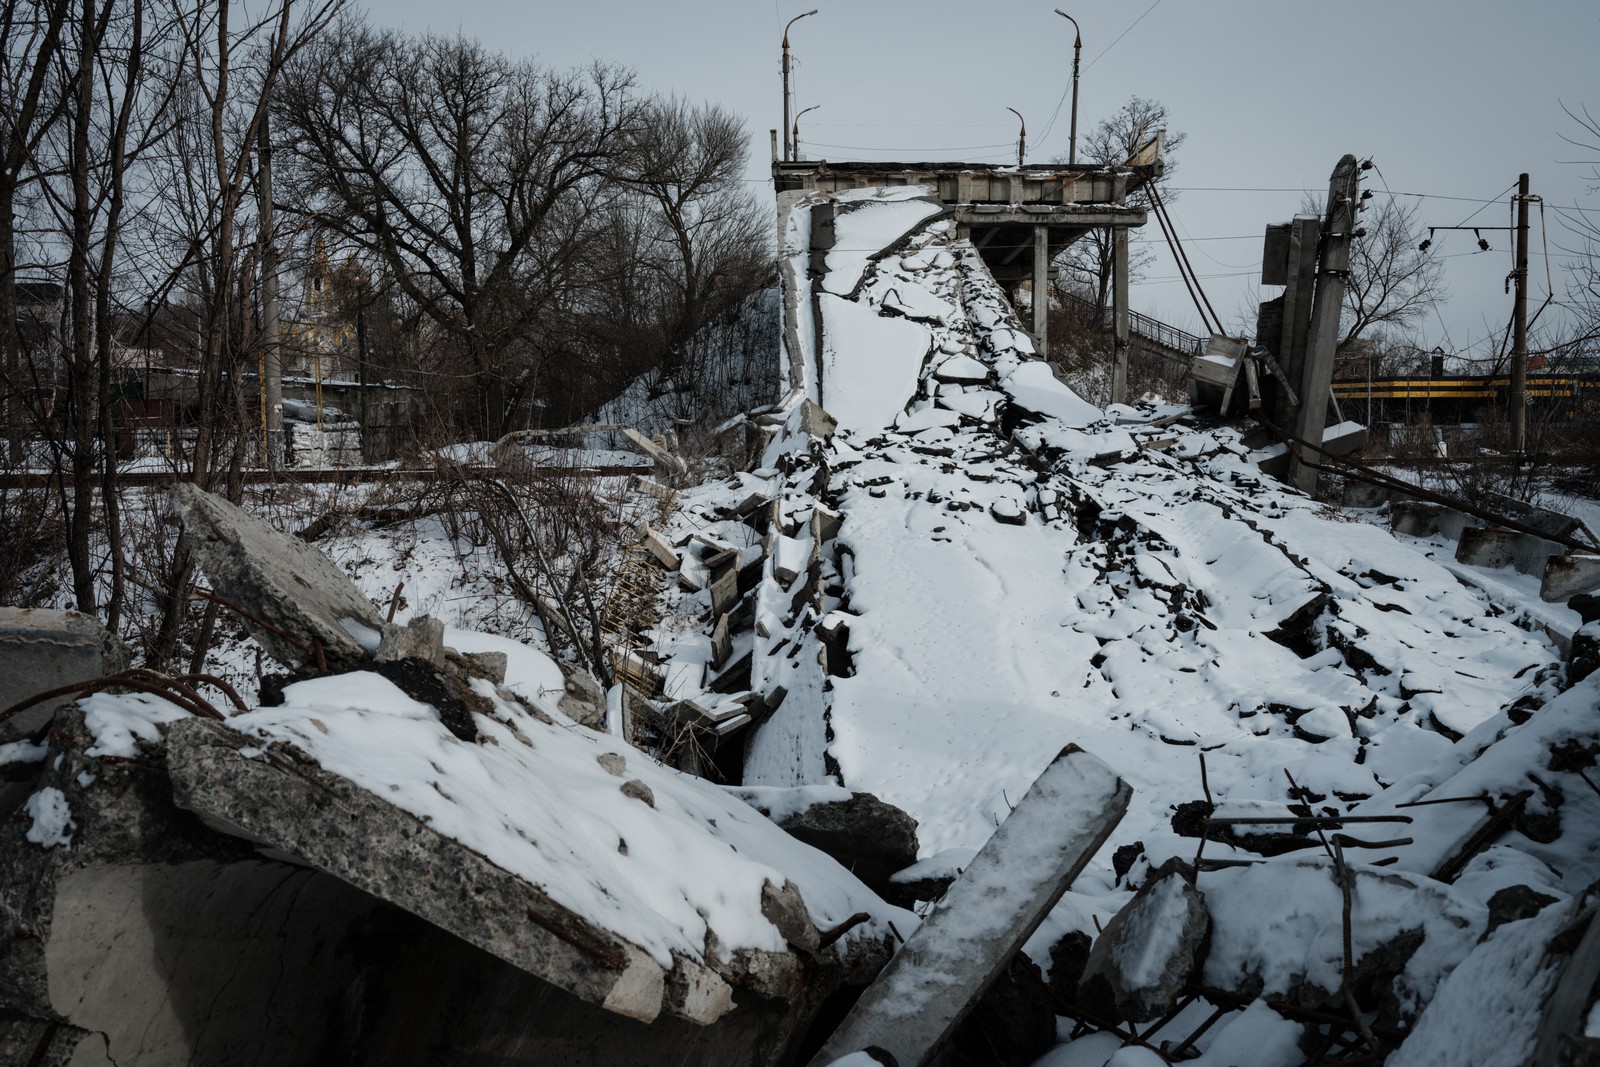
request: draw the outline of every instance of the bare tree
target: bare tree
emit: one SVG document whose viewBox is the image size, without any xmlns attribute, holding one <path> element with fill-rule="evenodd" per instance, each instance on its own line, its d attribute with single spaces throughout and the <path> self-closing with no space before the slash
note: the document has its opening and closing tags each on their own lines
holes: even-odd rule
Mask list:
<svg viewBox="0 0 1600 1067">
<path fill-rule="evenodd" d="M 1370 333 L 1379 333 L 1398 344 L 1418 323 L 1447 297 L 1443 261 L 1420 250 L 1421 236 L 1415 205 L 1407 206 L 1395 197 L 1384 197 L 1376 210 L 1360 216 L 1360 227 L 1367 231 L 1352 242 L 1337 353 L 1344 354 Z M 1307 199 L 1304 210 L 1322 215 L 1321 200 Z"/>
<path fill-rule="evenodd" d="M 630 145 L 628 179 L 647 199 L 654 216 L 646 220 L 645 244 L 655 246 L 649 260 L 660 278 L 665 304 L 659 311 L 665 333 L 660 365 L 664 376 L 673 375 L 686 360 L 693 340 L 708 324 L 737 306 L 772 271 L 766 217 L 740 185 L 748 143 L 741 119 L 717 104 L 692 106 L 677 97 L 649 102 Z"/>
<path fill-rule="evenodd" d="M 54 90 L 58 83 L 52 77 L 71 0 L 49 0 L 48 4 L 19 0 L 0 0 L 0 95 L 5 101 L 0 107 L 0 376 L 0 421 L 4 424 L 13 463 L 21 459 L 23 415 L 21 401 L 23 374 L 20 357 L 21 339 L 18 335 L 16 221 L 17 199 L 21 188 L 39 179 L 35 161 L 39 144 L 58 112 L 61 98 Z"/>
<path fill-rule="evenodd" d="M 1567 266 L 1570 272 L 1567 301 L 1579 317 L 1574 338 L 1586 342 L 1580 346 L 1587 352 L 1600 337 L 1600 210 L 1579 205 L 1559 212 L 1567 234 L 1560 247 L 1569 257 Z M 1573 163 L 1580 167 L 1590 195 L 1600 191 L 1600 121 L 1583 105 L 1575 111 L 1563 104 L 1563 109 L 1575 127 L 1572 137 L 1563 134 L 1563 139 L 1586 155 Z"/>
<path fill-rule="evenodd" d="M 615 190 L 607 179 L 639 118 L 639 107 L 627 99 L 631 74 L 598 64 L 584 71 L 558 73 L 509 59 L 461 37 L 411 37 L 374 30 L 351 18 L 292 67 L 278 101 L 282 134 L 290 143 L 297 210 L 381 261 L 406 298 L 423 311 L 445 349 L 459 353 L 473 387 L 473 404 L 463 417 L 479 435 L 494 438 L 505 432 L 535 379 L 537 368 L 530 356 L 541 321 L 554 316 L 581 285 L 588 246 Z"/>
<path fill-rule="evenodd" d="M 1169 116 L 1166 106 L 1159 101 L 1133 96 L 1109 117 L 1102 119 L 1080 144 L 1078 159 L 1100 165 L 1122 165 L 1159 130 L 1164 130 L 1164 174 L 1155 180 L 1167 202 L 1175 198 L 1166 188 L 1176 168 L 1176 152 L 1188 135 L 1168 128 Z M 1097 321 L 1102 320 L 1109 303 L 1113 275 L 1114 247 L 1111 228 L 1091 230 L 1067 249 L 1057 261 L 1062 270 L 1062 284 L 1091 300 Z M 1129 280 L 1138 280 L 1155 256 L 1148 248 L 1132 250 L 1129 259 Z M 1148 204 L 1148 193 L 1141 189 L 1129 195 L 1130 204 Z"/>
</svg>

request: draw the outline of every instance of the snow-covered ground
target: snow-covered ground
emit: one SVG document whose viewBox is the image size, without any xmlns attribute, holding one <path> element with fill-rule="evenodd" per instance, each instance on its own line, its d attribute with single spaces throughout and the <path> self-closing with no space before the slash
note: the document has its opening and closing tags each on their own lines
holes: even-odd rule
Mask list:
<svg viewBox="0 0 1600 1067">
<path fill-rule="evenodd" d="M 728 510 L 754 490 L 778 497 L 782 531 L 755 609 L 753 684 L 788 696 L 749 744 L 746 783 L 773 787 L 839 782 L 901 806 L 918 820 L 923 856 L 972 855 L 1061 746 L 1073 741 L 1106 761 L 1135 788 L 1128 816 L 1028 947 L 1048 967 L 1048 947 L 1068 929 L 1091 933 L 1124 903 L 1152 864 L 1196 854 L 1196 841 L 1173 830 L 1173 811 L 1210 793 L 1222 814 L 1286 814 L 1295 799 L 1322 813 L 1393 813 L 1479 759 L 1488 744 L 1557 696 L 1566 684 L 1562 653 L 1550 633 L 1570 637 L 1578 617 L 1564 606 L 1542 604 L 1534 579 L 1457 565 L 1442 544 L 1391 536 L 1378 515 L 1333 509 L 1286 489 L 1251 465 L 1235 429 L 1156 424 L 1156 411 L 1094 409 L 1061 384 L 1041 361 L 972 247 L 941 219 L 903 240 L 916 189 L 841 196 L 836 233 L 849 233 L 850 253 L 831 252 L 821 281 L 806 277 L 810 224 L 805 203 L 791 212 L 785 246 L 800 293 L 805 374 L 798 386 L 838 421 L 830 439 L 811 438 L 793 416 L 755 473 L 686 494 L 680 526 L 733 542 L 741 535 Z M 1577 782 L 1557 841 L 1540 844 L 1514 831 L 1447 885 L 1429 877 L 1484 808 L 1422 807 L 1409 845 L 1350 850 L 1367 950 L 1418 923 L 1427 936 L 1394 990 L 1403 1019 L 1412 1020 L 1483 933 L 1488 896 L 1515 881 L 1565 901 L 1596 877 L 1595 835 L 1581 830 L 1597 799 Z M 1271 860 L 1213 841 L 1206 856 L 1254 865 L 1199 874 L 1226 949 L 1210 961 L 1207 978 L 1280 995 L 1306 981 L 1339 989 L 1339 890 L 1321 849 Z M 661 634 L 681 696 L 695 697 L 708 651 L 692 626 Z M 778 577 L 777 557 L 808 558 L 816 535 L 813 512 L 839 516 L 839 534 L 818 552 L 815 586 Z M 1201 1039 L 1200 1048 L 1246 1047 L 1245 1032 L 1264 1032 L 1259 1005 Z M 819 631 L 848 627 L 848 664 L 823 673 Z M 1500 761 L 1492 780 L 1460 787 L 1508 797 L 1527 767 Z M 1113 872 L 1112 853 L 1135 844 L 1140 855 L 1126 878 Z M 704 592 L 681 596 L 680 611 L 707 619 Z M 1292 1042 L 1267 1042 L 1286 1051 L 1250 1063 L 1298 1063 Z M 1593 689 L 1579 687 L 1562 706 L 1593 704 Z"/>
</svg>

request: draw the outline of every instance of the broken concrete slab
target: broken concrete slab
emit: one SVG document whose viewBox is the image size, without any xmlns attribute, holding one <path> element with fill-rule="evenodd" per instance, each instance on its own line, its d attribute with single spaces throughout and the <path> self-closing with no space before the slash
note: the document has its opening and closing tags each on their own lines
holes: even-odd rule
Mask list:
<svg viewBox="0 0 1600 1067">
<path fill-rule="evenodd" d="M 125 669 L 130 661 L 126 647 L 94 618 L 77 612 L 0 606 L 0 660 L 7 667 L 0 675 L 0 713 L 36 695 L 73 683 L 105 676 Z M 72 702 L 70 696 L 39 703 L 0 723 L 0 742 L 32 733 Z"/>
<path fill-rule="evenodd" d="M 1541 577 L 1540 597 L 1547 602 L 1564 602 L 1576 595 L 1589 592 L 1600 587 L 1600 555 L 1558 554 L 1547 557 Z"/>
<path fill-rule="evenodd" d="M 712 631 L 711 638 L 711 666 L 713 670 L 720 670 L 727 662 L 732 654 L 733 647 L 728 614 L 723 613 L 718 615 L 717 622 Z"/>
<path fill-rule="evenodd" d="M 926 1065 L 1114 829 L 1127 807 L 1132 791 L 1106 764 L 1075 746 L 1068 746 L 1042 773 L 941 902 L 870 987 L 814 1059 L 811 1067 L 822 1067 L 845 1055 L 874 1046 L 889 1052 L 902 1067 Z"/>
<path fill-rule="evenodd" d="M 217 723 L 194 719 L 173 724 L 168 736 L 168 759 L 175 803 L 223 832 L 269 847 L 403 909 L 510 964 L 609 1011 L 649 1022 L 664 1008 L 666 970 L 644 952 L 560 906 L 539 890 L 339 775 L 332 774 L 287 745 L 272 745 L 263 758 L 252 758 L 244 752 L 260 752 L 260 744 Z"/>
<path fill-rule="evenodd" d="M 1173 1007 L 1189 980 L 1211 926 L 1203 895 L 1195 886 L 1188 871 L 1173 860 L 1156 873 L 1106 925 L 1095 941 L 1078 987 L 1089 996 L 1108 996 L 1119 1018 L 1141 1023 L 1158 1018 Z"/>
<path fill-rule="evenodd" d="M 410 658 L 421 659 L 441 668 L 446 662 L 446 650 L 443 642 L 444 626 L 442 621 L 431 616 L 425 615 L 411 619 L 404 625 L 385 623 L 375 659 L 380 662 L 396 661 Z"/>
<path fill-rule="evenodd" d="M 231 1067 L 306 1067 L 335 1061 L 357 1067 L 429 1067 L 441 1063 L 649 1065 L 675 1063 L 728 1067 L 787 1064 L 818 1003 L 837 983 L 786 954 L 747 963 L 776 973 L 786 960 L 799 1001 L 783 1001 L 742 989 L 734 1006 L 726 979 L 684 959 L 667 974 L 664 1014 L 648 1024 L 586 1002 L 324 872 L 262 856 L 248 843 L 213 831 L 173 803 L 163 744 L 140 744 L 138 760 L 86 757 L 96 739 L 79 707 L 59 718 L 36 787 L 60 791 L 71 816 L 71 844 L 47 846 L 27 840 L 28 818 L 0 818 L 0 928 L 25 935 L 0 937 L 0 1063 L 110 1067 L 117 1063 L 227 1064 Z M 427 892 L 433 870 L 415 869 L 416 892 Z M 441 885 L 441 907 L 456 906 L 448 881 Z M 873 967 L 865 955 L 847 965 Z"/>
<path fill-rule="evenodd" d="M 221 498 L 189 483 L 178 483 L 171 492 L 172 504 L 184 522 L 187 540 L 217 595 L 245 610 L 242 621 L 253 637 L 276 659 L 295 668 L 315 661 L 318 646 L 331 664 L 359 662 L 378 651 L 385 623 L 374 606 L 330 558 Z"/>
<path fill-rule="evenodd" d="M 646 526 L 643 538 L 643 544 L 653 557 L 663 565 L 669 572 L 676 571 L 681 567 L 682 561 L 677 552 L 664 538 L 651 527 Z"/>
<path fill-rule="evenodd" d="M 646 454 L 655 464 L 657 476 L 669 479 L 682 475 L 687 472 L 687 465 L 683 459 L 673 454 L 664 447 L 633 428 L 624 428 L 622 432 L 626 439 Z"/>
</svg>

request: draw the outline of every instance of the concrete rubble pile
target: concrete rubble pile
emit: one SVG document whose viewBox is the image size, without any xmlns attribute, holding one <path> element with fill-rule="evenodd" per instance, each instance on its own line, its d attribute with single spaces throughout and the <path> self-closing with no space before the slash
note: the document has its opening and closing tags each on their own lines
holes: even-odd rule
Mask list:
<svg viewBox="0 0 1600 1067">
<path fill-rule="evenodd" d="M 652 927 L 599 921 L 559 886 L 523 877 L 340 770 L 318 764 L 317 749 L 253 725 L 270 708 L 213 722 L 143 694 L 68 699 L 5 723 L 6 822 L 0 829 L 0 1063 L 450 1063 L 777 1063 L 789 1061 L 820 1005 L 841 985 L 865 983 L 888 959 L 889 918 L 909 932 L 917 921 L 717 787 L 650 765 L 646 757 L 561 719 L 503 689 L 504 654 L 462 655 L 444 646 L 438 622 L 385 623 L 329 560 L 214 497 L 184 486 L 174 501 L 208 576 L 265 648 L 294 672 L 276 687 L 280 702 L 352 670 L 419 702 L 440 756 L 520 742 L 533 751 L 584 742 L 600 753 L 568 781 L 618 789 L 644 826 L 735 841 L 738 856 L 789 863 L 733 908 L 739 919 L 704 920 L 704 945 L 642 945 L 617 930 Z M 124 657 L 88 620 L 59 612 L 3 618 L 11 650 L 49 630 L 62 634 L 28 685 L 83 682 L 112 673 Z M 601 872 L 638 853 L 646 830 L 560 862 Z M 473 782 L 441 777 L 434 790 L 471 789 Z M 822 885 L 820 912 L 799 885 Z M 559 839 L 561 810 L 543 816 Z"/>
<path fill-rule="evenodd" d="M 1085 728 L 1098 711 L 1071 719 L 1085 746 L 1130 727 L 1167 745 L 1245 751 L 1233 730 L 1268 740 L 1244 760 L 1281 759 L 1302 781 L 1277 790 L 1288 802 L 1219 795 L 1161 813 L 1129 812 L 1104 850 L 1115 854 L 1117 900 L 1091 923 L 1080 901 L 1012 957 L 1044 992 L 1043 1013 L 1074 1019 L 1085 1063 L 1101 1063 L 1125 1043 L 1176 1061 L 1269 1062 L 1248 1035 L 1275 1042 L 1271 1063 L 1392 1054 L 1392 1063 L 1464 1062 L 1454 1034 L 1471 1032 L 1487 1064 L 1554 1063 L 1552 1048 L 1580 1058 L 1594 975 L 1600 971 L 1597 901 L 1585 888 L 1600 878 L 1600 609 L 1570 601 L 1579 618 L 1484 607 L 1474 570 L 1505 565 L 1543 573 L 1550 549 L 1501 557 L 1460 549 L 1457 565 L 1434 563 L 1374 526 L 1333 522 L 1327 511 L 1262 479 L 1252 443 L 1176 412 L 1089 409 L 1048 373 L 970 245 L 936 209 L 910 228 L 885 222 L 880 246 L 852 232 L 853 259 L 831 249 L 838 219 L 879 210 L 906 218 L 916 190 L 859 190 L 833 198 L 820 194 L 789 203 L 785 246 L 787 380 L 793 393 L 763 421 L 769 440 L 760 466 L 703 495 L 689 494 L 681 524 L 652 532 L 666 596 L 689 622 L 658 630 L 652 668 L 679 703 L 712 710 L 722 697 L 758 710 L 726 742 L 756 805 L 785 820 L 780 793 L 868 797 L 915 820 L 921 861 L 892 873 L 882 891 L 902 903 L 953 898 L 976 861 L 938 791 L 917 792 L 963 771 L 959 749 L 948 766 L 896 761 L 890 725 L 910 739 L 919 728 L 888 714 L 896 694 L 876 676 L 912 682 L 935 713 L 944 700 L 937 657 L 899 664 L 883 650 L 903 643 L 886 628 L 885 571 L 904 619 L 936 618 L 942 590 L 988 521 L 1027 539 L 1015 551 L 1069 560 L 1057 618 L 1036 623 L 1027 648 L 998 649 L 990 663 L 1056 654 L 1068 685 L 1055 697 L 1108 704 L 1104 722 L 1125 725 Z M 955 1036 L 899 1047 L 847 1027 L 827 1051 L 842 1057 L 873 1045 L 876 1063 L 1030 1063 L 1055 1043 L 1048 1036 L 1024 1051 L 974 1053 Z M 867 379 L 847 361 L 852 345 L 870 342 L 876 381 L 888 384 L 896 359 L 908 368 L 871 410 L 841 383 Z M 1233 655 L 1221 641 L 1231 631 L 1281 674 L 1239 690 L 1220 664 Z M 1071 681 L 1079 659 L 1032 635 L 1076 627 L 1088 681 Z M 1531 953 L 1486 1015 L 1482 976 Z M 1152 778 L 1171 777 L 1167 763 L 1128 775 L 1136 795 Z M 1395 533 L 1416 537 L 1407 517 L 1428 506 L 1394 506 Z M 1002 729 L 990 722 L 951 736 L 986 740 Z M 1546 583 L 1546 601 L 1566 601 L 1578 587 Z M 982 985 L 1012 976 L 963 976 L 981 1003 Z M 948 558 L 923 550 L 924 542 L 953 541 Z M 973 620 L 999 628 L 1011 606 Z M 907 744 L 925 758 L 943 736 Z M 950 628 L 987 647 L 978 627 Z"/>
</svg>

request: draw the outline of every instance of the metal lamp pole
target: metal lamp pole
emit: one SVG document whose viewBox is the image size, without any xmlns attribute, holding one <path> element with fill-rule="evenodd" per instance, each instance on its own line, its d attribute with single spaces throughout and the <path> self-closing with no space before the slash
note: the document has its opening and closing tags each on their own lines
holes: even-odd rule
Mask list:
<svg viewBox="0 0 1600 1067">
<path fill-rule="evenodd" d="M 1005 109 L 1017 116 L 1021 125 L 1017 150 L 1018 154 L 1017 163 L 1020 168 L 1024 163 L 1026 144 L 1026 127 L 1025 120 L 1019 111 L 1013 108 L 1008 107 Z"/>
<path fill-rule="evenodd" d="M 793 149 L 790 137 L 791 121 L 790 73 L 791 61 L 790 57 L 789 30 L 793 24 L 803 18 L 817 13 L 817 9 L 813 9 L 793 18 L 786 24 L 782 41 L 782 61 L 784 128 L 785 133 L 784 160 L 789 162 L 793 157 Z"/>
<path fill-rule="evenodd" d="M 1072 83 L 1071 128 L 1069 146 L 1069 165 L 1075 165 L 1075 154 L 1077 122 L 1079 75 L 1081 52 L 1081 31 L 1075 19 L 1059 9 L 1055 9 L 1055 13 L 1067 19 L 1074 25 L 1075 33 Z"/>
<path fill-rule="evenodd" d="M 800 111 L 794 118 L 791 134 L 792 155 L 794 159 L 798 160 L 800 142 L 799 137 L 799 120 L 810 111 L 818 109 L 821 105 L 813 105 Z"/>
</svg>

